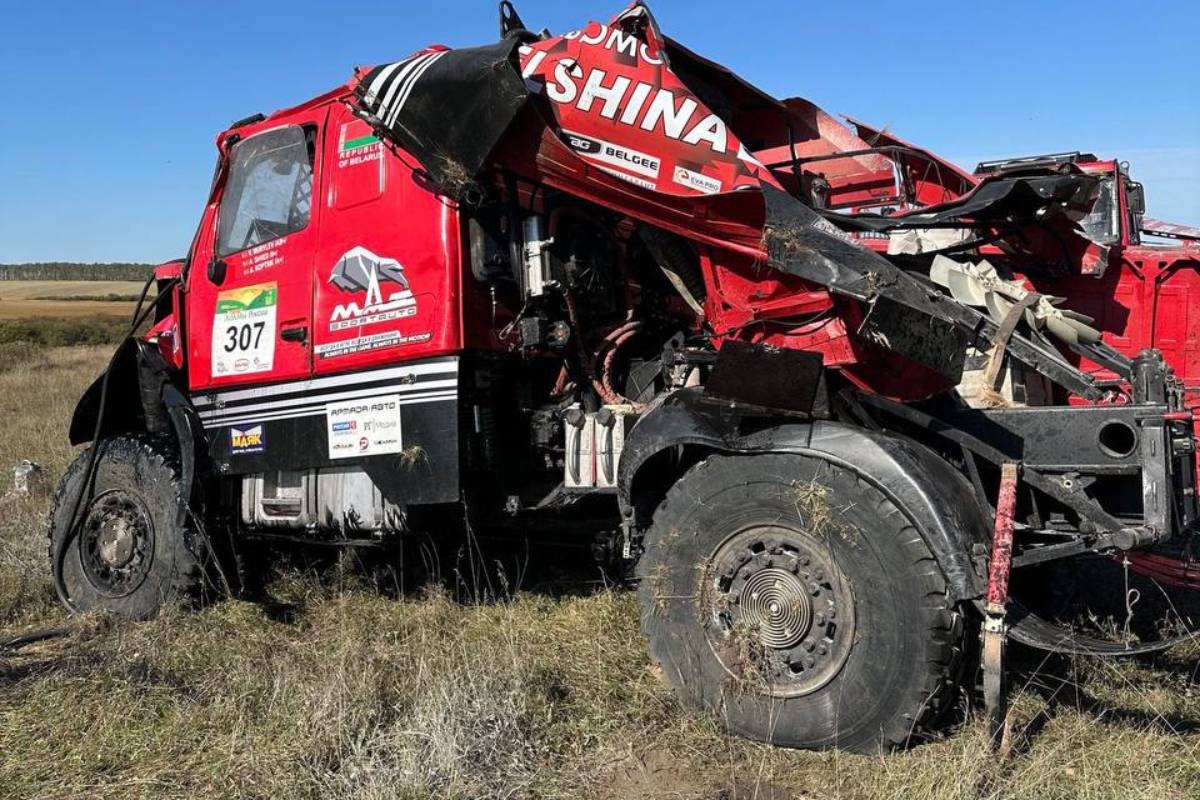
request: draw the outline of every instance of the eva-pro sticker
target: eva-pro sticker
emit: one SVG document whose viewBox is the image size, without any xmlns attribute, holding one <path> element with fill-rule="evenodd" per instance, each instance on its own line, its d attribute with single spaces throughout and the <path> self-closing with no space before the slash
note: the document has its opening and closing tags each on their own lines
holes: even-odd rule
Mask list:
<svg viewBox="0 0 1200 800">
<path fill-rule="evenodd" d="M 220 292 L 217 299 L 212 336 L 212 373 L 215 377 L 272 371 L 275 353 L 278 291 L 276 282 L 270 282 Z"/>
<path fill-rule="evenodd" d="M 335 459 L 401 453 L 402 449 L 400 403 L 398 394 L 344 401 L 326 404 L 326 415 L 329 459 Z"/>
</svg>

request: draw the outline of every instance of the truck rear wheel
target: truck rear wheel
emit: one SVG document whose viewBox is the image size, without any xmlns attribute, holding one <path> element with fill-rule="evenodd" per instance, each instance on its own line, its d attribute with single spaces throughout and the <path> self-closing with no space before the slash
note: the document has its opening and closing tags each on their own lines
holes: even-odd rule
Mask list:
<svg viewBox="0 0 1200 800">
<path fill-rule="evenodd" d="M 903 513 L 877 490 L 853 474 L 814 458 L 772 454 L 755 456 L 711 456 L 691 469 L 671 490 L 655 514 L 639 568 L 642 617 L 652 656 L 685 702 L 716 714 L 735 733 L 779 745 L 875 752 L 909 743 L 926 731 L 953 696 L 962 655 L 962 620 L 948 594 L 946 581 L 929 550 Z"/>
<path fill-rule="evenodd" d="M 183 489 L 177 461 L 168 449 L 146 435 L 120 435 L 100 442 L 91 485 L 79 505 L 78 524 L 72 531 L 71 516 L 88 471 L 89 451 L 84 451 L 71 464 L 57 489 L 50 521 L 50 567 L 61 580 L 60 591 L 71 611 L 102 608 L 124 616 L 141 619 L 155 615 L 167 603 L 197 600 L 202 586 L 203 550 L 188 518 L 181 523 L 177 518 Z"/>
</svg>

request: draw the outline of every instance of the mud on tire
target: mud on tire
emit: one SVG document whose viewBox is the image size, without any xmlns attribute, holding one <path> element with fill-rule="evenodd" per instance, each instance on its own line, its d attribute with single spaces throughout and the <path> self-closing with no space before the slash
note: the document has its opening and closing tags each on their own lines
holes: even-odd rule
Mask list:
<svg viewBox="0 0 1200 800">
<path fill-rule="evenodd" d="M 71 516 L 88 470 L 89 450 L 83 451 L 70 466 L 56 490 L 49 526 L 51 571 L 62 548 L 62 581 L 69 607 L 78 612 L 100 607 L 121 615 L 139 619 L 153 616 L 167 603 L 192 603 L 202 598 L 206 552 L 189 513 L 180 523 L 178 516 L 183 488 L 177 458 L 164 443 L 146 435 L 120 435 L 100 442 L 91 485 L 80 504 L 77 529 L 71 532 Z"/>
<path fill-rule="evenodd" d="M 679 695 L 691 705 L 712 712 L 737 734 L 783 746 L 877 752 L 919 740 L 953 699 L 963 652 L 963 621 L 949 597 L 946 581 L 929 550 L 902 512 L 873 487 L 847 471 L 810 457 L 774 455 L 708 457 L 676 483 L 656 512 L 638 569 L 643 623 L 651 654 Z"/>
</svg>

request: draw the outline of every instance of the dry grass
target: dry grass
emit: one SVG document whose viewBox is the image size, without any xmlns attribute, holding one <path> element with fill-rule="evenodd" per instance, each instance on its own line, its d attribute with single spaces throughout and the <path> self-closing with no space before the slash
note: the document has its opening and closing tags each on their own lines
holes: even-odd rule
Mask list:
<svg viewBox="0 0 1200 800">
<path fill-rule="evenodd" d="M 72 317 L 117 316 L 127 318 L 131 312 L 133 304 L 129 298 L 136 299 L 144 285 L 140 282 L 122 281 L 95 281 L 47 280 L 43 281 L 0 281 L 0 320 L 46 317 Z"/>
<path fill-rule="evenodd" d="M 34 350 L 54 347 L 114 344 L 122 340 L 129 332 L 130 316 L 95 315 L 91 316 L 44 317 L 23 319 L 0 319 L 0 370 L 16 366 L 29 357 L 38 355 Z"/>
<path fill-rule="evenodd" d="M 1019 686 L 1013 716 L 1017 755 L 1003 762 L 988 754 L 981 725 L 973 722 L 952 736 L 906 753 L 876 757 L 782 751 L 727 737 L 714 723 L 679 708 L 646 659 L 634 596 L 619 591 L 564 598 L 521 593 L 503 602 L 464 605 L 437 591 L 399 600 L 381 597 L 349 573 L 324 578 L 292 572 L 278 577 L 271 589 L 290 612 L 234 601 L 137 624 L 95 616 L 69 621 L 77 633 L 0 658 L 0 796 L 7 798 L 560 798 L 931 798 L 938 800 L 1193 798 L 1200 795 L 1200 650 L 1179 650 L 1156 663 L 1080 661 L 1044 664 Z M 0 440 L 0 467 L 31 457 L 57 479 L 71 454 L 63 436 L 72 401 L 103 361 L 103 349 L 44 351 L 35 367 L 0 372 L 0 413 L 8 423 Z M 0 635 L 64 622 L 45 576 L 44 497 L 7 505 L 0 517 Z"/>
</svg>

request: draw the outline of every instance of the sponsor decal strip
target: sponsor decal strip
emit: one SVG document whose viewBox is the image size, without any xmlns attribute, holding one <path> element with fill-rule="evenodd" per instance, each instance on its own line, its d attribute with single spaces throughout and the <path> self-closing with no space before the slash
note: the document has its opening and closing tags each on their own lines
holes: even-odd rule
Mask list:
<svg viewBox="0 0 1200 800">
<path fill-rule="evenodd" d="M 411 381 L 415 383 L 436 379 L 429 376 L 453 377 L 458 375 L 458 359 L 453 357 L 376 370 L 345 373 L 317 378 L 261 386 L 252 388 L 201 394 L 192 397 L 193 403 L 198 410 L 211 409 L 219 403 L 230 405 L 259 400 L 278 400 L 287 395 L 303 395 L 342 386 L 360 387 L 368 384 L 401 381 Z"/>
<path fill-rule="evenodd" d="M 427 380 L 414 383 L 378 382 L 367 382 L 339 389 L 274 396 L 269 398 L 260 398 L 254 402 L 220 403 L 197 409 L 201 419 L 259 410 L 271 410 L 295 407 L 302 407 L 322 399 L 334 397 L 345 397 L 362 396 L 365 392 L 392 391 L 404 394 L 432 391 L 443 391 L 456 390 L 458 380 L 451 378 L 440 380 Z"/>
<path fill-rule="evenodd" d="M 615 177 L 637 186 L 651 190 L 656 190 L 656 185 L 654 182 L 607 167 L 601 164 L 594 164 L 597 168 Z"/>
<path fill-rule="evenodd" d="M 236 416 L 204 419 L 203 424 L 208 428 L 242 425 L 250 422 L 263 423 L 288 419 L 298 419 L 325 415 L 326 404 L 323 402 L 318 405 L 271 412 L 259 412 L 251 414 L 245 414 L 239 411 Z M 451 402 L 456 400 L 458 396 L 456 391 L 444 391 L 418 395 L 400 395 L 399 405 L 412 405 L 441 402 Z"/>
<path fill-rule="evenodd" d="M 201 419 L 220 417 L 226 417 L 231 415 L 305 407 L 314 404 L 318 397 L 321 402 L 364 397 L 384 391 L 389 391 L 404 395 L 434 391 L 457 391 L 457 379 L 440 381 L 430 381 L 419 384 L 402 385 L 384 384 L 348 391 L 321 393 L 314 393 L 304 397 L 250 404 L 230 405 L 217 409 L 209 409 L 199 412 Z"/>
<path fill-rule="evenodd" d="M 569 145 L 581 155 L 650 178 L 658 178 L 662 162 L 658 157 L 607 141 L 565 129 L 561 129 Z"/>
</svg>

